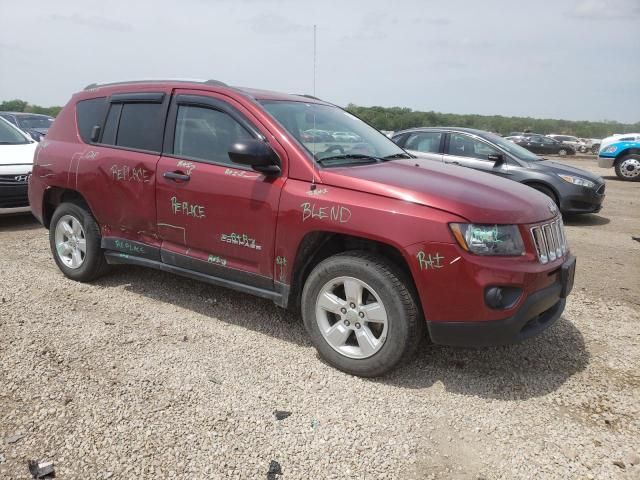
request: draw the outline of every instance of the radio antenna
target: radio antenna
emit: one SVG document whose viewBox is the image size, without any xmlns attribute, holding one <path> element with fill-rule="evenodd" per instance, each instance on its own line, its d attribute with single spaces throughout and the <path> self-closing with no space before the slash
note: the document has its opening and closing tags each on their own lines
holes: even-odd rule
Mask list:
<svg viewBox="0 0 640 480">
<path fill-rule="evenodd" d="M 317 26 L 315 23 L 313 26 L 313 95 L 315 98 L 316 94 L 316 62 L 317 54 L 316 56 L 317 48 Z"/>
<path fill-rule="evenodd" d="M 313 112 L 313 137 L 312 135 L 313 147 L 312 151 L 313 155 L 312 176 L 312 181 L 311 190 L 315 190 L 316 186 L 316 160 L 315 156 L 316 152 L 316 143 L 317 137 L 315 116 L 315 112 Z M 316 95 L 316 74 L 317 40 L 317 26 L 315 23 L 313 26 L 313 84 L 312 88 L 313 92 L 313 97 L 317 96 Z"/>
</svg>

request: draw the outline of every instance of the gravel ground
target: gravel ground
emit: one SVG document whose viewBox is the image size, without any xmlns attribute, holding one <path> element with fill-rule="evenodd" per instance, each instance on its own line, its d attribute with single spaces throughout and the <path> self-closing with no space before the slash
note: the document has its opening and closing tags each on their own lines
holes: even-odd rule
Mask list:
<svg viewBox="0 0 640 480">
<path fill-rule="evenodd" d="M 568 237 L 579 262 L 576 285 L 562 319 L 546 333 L 521 345 L 473 350 L 425 345 L 415 360 L 382 380 L 353 378 L 324 365 L 308 342 L 299 318 L 259 299 L 165 274 L 125 266 L 92 284 L 78 284 L 64 278 L 51 260 L 46 231 L 26 217 L 0 220 L 0 478 L 30 478 L 26 464 L 32 458 L 54 460 L 57 478 L 266 478 L 272 460 L 279 463 L 282 473 L 269 478 L 529 479 L 640 478 L 640 244 L 630 238 L 640 234 L 639 185 L 609 179 L 606 207 L 601 214 L 568 221 Z M 605 174 L 594 166 L 594 159 L 567 161 Z M 286 419 L 276 420 L 275 410 L 292 412 Z"/>
</svg>

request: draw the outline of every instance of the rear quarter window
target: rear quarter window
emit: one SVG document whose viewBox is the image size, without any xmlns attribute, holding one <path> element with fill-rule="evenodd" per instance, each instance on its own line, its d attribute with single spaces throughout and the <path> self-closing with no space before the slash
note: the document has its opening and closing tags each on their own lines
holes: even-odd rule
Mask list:
<svg viewBox="0 0 640 480">
<path fill-rule="evenodd" d="M 104 120 L 106 111 L 108 104 L 105 96 L 92 99 L 84 100 L 79 101 L 76 106 L 76 117 L 78 130 L 82 140 L 86 143 L 91 143 L 91 133 L 94 126 L 100 126 L 102 129 L 102 123 Z"/>
</svg>

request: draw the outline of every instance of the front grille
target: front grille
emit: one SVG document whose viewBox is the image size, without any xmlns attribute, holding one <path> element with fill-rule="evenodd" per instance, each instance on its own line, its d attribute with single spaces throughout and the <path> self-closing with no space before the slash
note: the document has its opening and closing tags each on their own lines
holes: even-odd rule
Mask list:
<svg viewBox="0 0 640 480">
<path fill-rule="evenodd" d="M 604 195 L 605 193 L 605 184 L 602 184 L 596 191 L 597 194 L 600 195 Z"/>
<path fill-rule="evenodd" d="M 565 255 L 568 249 L 563 223 L 561 217 L 557 217 L 553 221 L 531 228 L 531 232 L 536 250 L 537 256 L 540 263 L 545 264 L 553 261 Z"/>
<path fill-rule="evenodd" d="M 8 175 L 4 174 L 0 176 L 0 185 L 26 185 L 30 174 L 12 174 Z"/>
</svg>

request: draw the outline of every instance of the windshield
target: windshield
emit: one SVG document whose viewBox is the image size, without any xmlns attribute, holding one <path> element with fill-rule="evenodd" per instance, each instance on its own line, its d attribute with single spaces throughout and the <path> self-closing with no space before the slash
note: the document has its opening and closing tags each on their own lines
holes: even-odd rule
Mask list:
<svg viewBox="0 0 640 480">
<path fill-rule="evenodd" d="M 409 157 L 403 150 L 380 132 L 349 113 L 334 106 L 293 101 L 283 101 L 265 100 L 260 102 L 267 111 L 294 137 L 304 146 L 315 159 L 326 166 L 331 165 L 326 161 L 332 161 L 334 165 L 343 165 L 347 163 L 360 164 L 367 158 L 376 161 L 396 158 Z"/>
<path fill-rule="evenodd" d="M 0 119 L 0 145 L 12 145 L 32 143 L 28 139 L 16 128 L 3 119 Z"/>
<path fill-rule="evenodd" d="M 519 159 L 528 162 L 541 161 L 542 158 L 526 149 L 516 144 L 497 135 L 489 133 L 482 135 L 482 136 L 514 156 Z"/>
<path fill-rule="evenodd" d="M 51 124 L 53 123 L 53 119 L 47 117 L 35 116 L 21 116 L 17 118 L 19 126 L 24 129 L 37 128 L 42 128 L 46 129 L 50 128 Z"/>
</svg>

